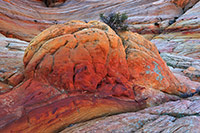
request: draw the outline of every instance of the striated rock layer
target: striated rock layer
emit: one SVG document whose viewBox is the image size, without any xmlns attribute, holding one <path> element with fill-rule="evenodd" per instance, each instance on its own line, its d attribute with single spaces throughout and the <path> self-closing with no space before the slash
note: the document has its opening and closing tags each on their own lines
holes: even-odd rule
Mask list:
<svg viewBox="0 0 200 133">
<path fill-rule="evenodd" d="M 67 21 L 76 19 L 81 20 L 99 20 L 99 14 L 102 13 L 121 12 L 126 12 L 129 17 L 128 22 L 131 30 L 143 34 L 148 38 L 152 38 L 156 34 L 160 34 L 164 29 L 170 25 L 181 15 L 188 9 L 194 5 L 199 0 L 133 0 L 94 0 L 68 0 L 63 3 L 58 5 L 54 7 L 46 7 L 44 3 L 39 0 L 26 0 L 28 1 L 20 0 L 0 0 L 0 22 L 1 26 L 0 28 L 0 32 L 7 36 L 18 38 L 23 40 L 30 41 L 32 38 L 51 25 L 59 23 L 64 23 Z"/>
<path fill-rule="evenodd" d="M 28 44 L 27 42 L 16 39 L 11 38 L 7 38 L 1 34 L 0 35 L 0 94 L 10 91 L 13 87 L 20 83 L 23 79 L 23 73 L 22 75 L 23 65 L 23 59 L 24 51 Z"/>
<path fill-rule="evenodd" d="M 200 40 L 200 2 L 198 2 L 193 8 L 188 10 L 188 11 L 178 18 L 174 24 L 165 29 L 165 32 L 162 34 L 153 38 L 152 42 L 155 43 L 158 48 L 161 52 L 173 53 L 180 56 L 185 56 L 197 59 L 198 62 L 200 58 L 199 52 L 200 54 L 200 44 L 199 46 Z"/>
<path fill-rule="evenodd" d="M 174 76 L 161 58 L 155 45 L 151 43 L 136 33 L 127 32 L 119 33 L 120 37 L 111 29 L 103 23 L 92 21 L 88 23 L 80 21 L 71 21 L 67 23 L 55 25 L 45 30 L 33 39 L 30 43 L 25 52 L 24 59 L 24 81 L 16 86 L 13 90 L 0 96 L 0 132 L 52 132 L 59 131 L 71 124 L 87 120 L 101 116 L 109 115 L 124 112 L 135 111 L 171 100 L 176 100 L 180 98 L 169 94 L 179 95 L 180 96 L 191 91 L 181 84 Z"/>
<path fill-rule="evenodd" d="M 200 132 L 199 123 L 200 125 L 200 113 L 199 115 L 200 109 L 200 97 L 198 96 L 199 97 L 194 97 L 186 99 L 173 102 L 169 102 L 156 107 L 147 108 L 147 109 L 133 113 L 126 113 L 118 115 L 96 119 L 91 121 L 74 125 L 72 127 L 68 128 L 67 128 L 63 131 L 60 133 L 69 133 L 92 132 L 105 132 L 109 133 L 116 132 L 124 132 L 126 133 L 135 132 L 139 133 L 150 132 Z"/>
<path fill-rule="evenodd" d="M 192 8 L 188 10 L 181 16 L 177 19 L 175 23 L 165 29 L 165 31 L 161 34 L 155 37 L 150 41 L 154 43 L 156 43 L 155 44 L 161 53 L 162 53 L 161 56 L 166 62 L 169 66 L 173 67 L 172 71 L 190 78 L 190 80 L 198 82 L 194 84 L 199 84 L 196 88 L 200 88 L 200 84 L 199 85 L 200 80 L 200 12 L 200 2 L 197 2 Z M 181 81 L 185 81 L 184 78 L 181 80 L 181 77 L 180 80 Z M 187 86 L 191 86 L 190 82 Z"/>
</svg>

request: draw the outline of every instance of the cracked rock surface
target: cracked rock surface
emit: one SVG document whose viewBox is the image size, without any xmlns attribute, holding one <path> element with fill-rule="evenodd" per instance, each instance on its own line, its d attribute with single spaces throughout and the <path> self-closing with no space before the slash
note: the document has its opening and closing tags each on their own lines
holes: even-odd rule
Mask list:
<svg viewBox="0 0 200 133">
<path fill-rule="evenodd" d="M 24 51 L 28 44 L 28 42 L 27 42 L 12 38 L 8 38 L 0 34 L 0 95 L 9 91 L 15 86 L 20 83 L 23 79 L 23 75 L 21 71 L 23 70 L 23 61 L 22 59 L 24 55 Z"/>
</svg>

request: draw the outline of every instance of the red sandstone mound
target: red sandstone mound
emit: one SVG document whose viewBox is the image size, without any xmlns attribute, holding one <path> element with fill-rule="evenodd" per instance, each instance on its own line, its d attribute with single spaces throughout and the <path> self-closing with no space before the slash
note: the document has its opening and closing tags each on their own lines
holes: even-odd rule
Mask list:
<svg viewBox="0 0 200 133">
<path fill-rule="evenodd" d="M 52 132 L 61 130 L 68 125 L 105 115 L 109 115 L 123 112 L 134 111 L 144 108 L 150 105 L 158 104 L 166 101 L 178 98 L 168 94 L 180 95 L 187 92 L 186 88 L 180 84 L 169 70 L 159 54 L 156 47 L 151 43 L 139 35 L 129 32 L 119 33 L 120 37 L 111 29 L 105 24 L 95 21 L 87 23 L 80 21 L 71 21 L 67 23 L 52 26 L 41 33 L 32 40 L 25 53 L 24 58 L 24 70 L 25 80 L 14 89 L 8 93 L 0 95 L 0 128 L 0 132 Z"/>
</svg>

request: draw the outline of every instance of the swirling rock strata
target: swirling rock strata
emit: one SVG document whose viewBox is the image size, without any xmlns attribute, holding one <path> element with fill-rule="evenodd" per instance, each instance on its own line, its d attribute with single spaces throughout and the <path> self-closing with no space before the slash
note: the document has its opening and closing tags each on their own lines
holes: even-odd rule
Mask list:
<svg viewBox="0 0 200 133">
<path fill-rule="evenodd" d="M 129 17 L 128 22 L 132 31 L 137 32 L 141 34 L 145 34 L 146 38 L 150 38 L 156 34 L 160 34 L 164 29 L 174 22 L 174 20 L 185 12 L 189 8 L 193 6 L 199 0 L 139 0 L 135 1 L 129 0 L 82 0 L 68 0 L 64 3 L 58 6 L 54 7 L 46 7 L 44 3 L 39 0 L 30 0 L 26 1 L 22 0 L 0 0 L 0 22 L 1 26 L 0 28 L 0 32 L 7 36 L 13 37 L 28 41 L 32 40 L 32 38 L 51 25 L 58 23 L 64 23 L 70 20 L 78 19 L 79 20 L 99 20 L 99 14 L 102 13 L 119 12 L 126 12 Z"/>
<path fill-rule="evenodd" d="M 23 80 L 23 76 L 22 72 L 23 68 L 23 60 L 24 51 L 26 48 L 28 44 L 27 42 L 16 39 L 4 37 L 1 33 L 0 36 L 0 95 L 9 91 Z"/>
<path fill-rule="evenodd" d="M 138 132 L 136 133 L 150 132 L 200 132 L 199 123 L 200 125 L 200 117 L 199 113 L 200 109 L 199 105 L 200 101 L 200 97 L 198 96 L 190 98 L 180 100 L 173 102 L 169 102 L 155 107 L 151 107 L 141 111 L 130 113 L 126 113 L 108 117 L 101 118 L 93 120 L 83 123 L 74 125 L 71 127 L 67 128 L 63 131 L 60 133 L 68 133 L 91 132 L 106 132 L 110 133 L 115 132 Z"/>
<path fill-rule="evenodd" d="M 192 8 L 188 10 L 181 16 L 176 20 L 176 22 L 171 25 L 167 28 L 166 28 L 164 32 L 158 36 L 154 37 L 151 41 L 151 42 L 156 43 L 155 44 L 161 53 L 162 53 L 161 56 L 166 62 L 169 66 L 173 67 L 171 70 L 176 73 L 187 76 L 189 78 L 194 81 L 198 81 L 194 84 L 199 84 L 199 86 L 191 88 L 198 88 L 200 87 L 199 80 L 200 74 L 199 76 L 200 62 L 200 13 L 199 15 L 200 9 L 200 2 L 197 2 Z M 180 81 L 185 81 L 183 77 Z M 194 71 L 190 71 L 191 69 L 189 68 L 193 68 Z M 193 85 L 189 83 L 188 86 L 189 86 Z"/>
</svg>

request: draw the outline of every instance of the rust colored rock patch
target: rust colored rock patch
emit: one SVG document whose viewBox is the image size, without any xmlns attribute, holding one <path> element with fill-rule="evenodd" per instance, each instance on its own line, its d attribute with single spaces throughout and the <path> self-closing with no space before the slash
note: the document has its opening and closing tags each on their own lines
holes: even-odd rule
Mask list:
<svg viewBox="0 0 200 133">
<path fill-rule="evenodd" d="M 126 50 L 126 56 L 129 68 L 129 71 L 131 76 L 131 80 L 135 83 L 139 85 L 144 86 L 147 88 L 153 88 L 157 90 L 160 90 L 167 93 L 172 94 L 180 95 L 180 93 L 184 93 L 186 92 L 186 88 L 181 85 L 180 83 L 174 76 L 170 71 L 166 64 L 162 59 L 159 54 L 157 49 L 156 46 L 138 34 L 137 33 L 125 32 L 124 32 L 120 34 L 120 36 L 125 44 Z"/>
<path fill-rule="evenodd" d="M 96 93 L 100 93 L 108 95 L 125 96 L 125 97 L 134 98 L 132 88 L 128 85 L 129 77 L 128 66 L 125 57 L 125 52 L 120 38 L 107 26 L 101 23 L 95 22 L 91 22 L 87 24 L 82 22 L 70 22 L 67 24 L 61 25 L 54 27 L 52 27 L 41 33 L 38 38 L 37 38 L 31 42 L 25 53 L 24 59 L 25 69 L 25 74 L 26 78 L 35 78 L 41 81 L 47 82 L 56 87 L 61 91 L 66 91 L 70 93 Z M 47 40 L 40 40 L 41 35 L 43 38 L 41 39 L 49 39 Z M 52 31 L 54 35 L 48 33 Z"/>
<path fill-rule="evenodd" d="M 156 46 L 139 35 L 130 32 L 120 33 L 120 37 L 111 29 L 106 25 L 97 21 L 92 21 L 88 23 L 80 21 L 70 21 L 69 23 L 54 25 L 42 32 L 31 41 L 25 52 L 24 59 L 24 81 L 8 93 L 0 96 L 0 118 L 0 132 L 52 132 L 59 131 L 71 124 L 106 115 L 110 115 L 118 113 L 141 110 L 146 107 L 172 100 L 179 98 L 170 94 L 180 95 L 189 91 L 180 84 L 169 70 L 159 55 Z"/>
</svg>

